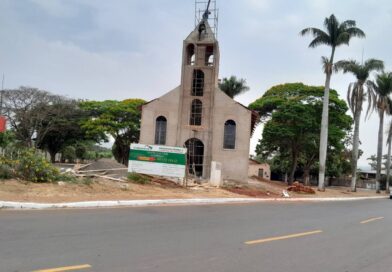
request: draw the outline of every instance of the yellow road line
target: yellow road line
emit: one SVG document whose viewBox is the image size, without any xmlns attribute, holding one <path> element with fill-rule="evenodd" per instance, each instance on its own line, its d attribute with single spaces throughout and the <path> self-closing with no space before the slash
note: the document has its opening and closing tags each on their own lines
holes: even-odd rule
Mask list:
<svg viewBox="0 0 392 272">
<path fill-rule="evenodd" d="M 83 265 L 70 266 L 64 267 L 52 268 L 48 269 L 38 270 L 32 271 L 35 272 L 60 272 L 64 271 L 79 270 L 84 269 L 91 268 L 91 265 L 87 264 L 83 264 Z"/>
<path fill-rule="evenodd" d="M 262 243 L 274 241 L 288 239 L 301 237 L 310 235 L 322 233 L 322 230 L 317 230 L 313 231 L 307 232 L 282 236 L 272 237 L 258 240 L 254 240 L 245 242 L 245 244 L 249 245 Z"/>
<path fill-rule="evenodd" d="M 362 224 L 364 224 L 378 220 L 381 220 L 385 218 L 383 217 L 375 217 L 377 218 L 373 218 L 359 222 Z"/>
</svg>

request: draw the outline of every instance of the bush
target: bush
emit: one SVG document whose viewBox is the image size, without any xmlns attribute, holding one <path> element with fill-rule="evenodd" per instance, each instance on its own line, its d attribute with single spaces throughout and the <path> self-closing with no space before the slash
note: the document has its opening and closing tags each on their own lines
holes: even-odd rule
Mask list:
<svg viewBox="0 0 392 272">
<path fill-rule="evenodd" d="M 51 182 L 57 180 L 60 173 L 59 170 L 50 163 L 43 157 L 35 152 L 32 148 L 24 151 L 21 155 L 19 160 L 16 165 L 15 170 L 17 176 L 28 181 L 35 182 Z"/>
<path fill-rule="evenodd" d="M 72 146 L 66 146 L 62 151 L 62 159 L 68 161 L 69 163 L 73 163 L 76 159 L 76 157 L 75 148 Z"/>
<path fill-rule="evenodd" d="M 130 173 L 129 173 L 127 177 L 128 177 L 128 180 L 134 183 L 141 184 L 146 184 L 150 183 L 150 179 L 145 176 L 134 172 Z"/>
<path fill-rule="evenodd" d="M 0 165 L 0 179 L 9 179 L 13 177 L 13 172 L 11 167 L 7 165 L 2 164 L 4 165 Z"/>
<path fill-rule="evenodd" d="M 0 156 L 0 179 L 9 179 L 14 177 L 14 174 L 13 167 L 16 161 L 10 160 L 2 156 Z"/>
</svg>

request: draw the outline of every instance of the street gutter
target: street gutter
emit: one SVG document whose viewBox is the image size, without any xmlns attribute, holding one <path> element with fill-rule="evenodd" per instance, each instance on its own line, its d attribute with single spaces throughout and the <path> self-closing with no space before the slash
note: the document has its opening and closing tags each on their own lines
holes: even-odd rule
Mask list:
<svg viewBox="0 0 392 272">
<path fill-rule="evenodd" d="M 373 197 L 355 197 L 333 198 L 334 197 L 326 198 L 207 198 L 185 199 L 168 199 L 146 200 L 130 200 L 108 201 L 96 201 L 76 202 L 54 203 L 44 203 L 22 202 L 0 201 L 0 209 L 50 209 L 73 208 L 79 208 L 128 207 L 158 206 L 163 205 L 189 205 L 212 204 L 224 204 L 247 203 L 270 202 L 322 202 L 345 201 L 373 200 L 376 199 L 385 199 L 390 198 L 387 196 L 377 196 Z"/>
</svg>

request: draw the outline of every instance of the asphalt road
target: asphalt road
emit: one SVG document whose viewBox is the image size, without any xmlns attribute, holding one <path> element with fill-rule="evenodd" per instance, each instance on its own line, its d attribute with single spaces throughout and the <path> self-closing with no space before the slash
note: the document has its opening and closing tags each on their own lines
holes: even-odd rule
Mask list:
<svg viewBox="0 0 392 272">
<path fill-rule="evenodd" d="M 257 271 L 266 272 L 365 272 L 392 271 L 392 201 L 387 199 L 366 201 L 323 203 L 265 203 L 237 205 L 181 206 L 89 210 L 15 211 L 0 210 L 0 272 L 16 272 L 41 270 L 47 272 L 62 271 L 131 272 L 135 271 L 186 272 L 190 271 L 237 272 Z"/>
</svg>

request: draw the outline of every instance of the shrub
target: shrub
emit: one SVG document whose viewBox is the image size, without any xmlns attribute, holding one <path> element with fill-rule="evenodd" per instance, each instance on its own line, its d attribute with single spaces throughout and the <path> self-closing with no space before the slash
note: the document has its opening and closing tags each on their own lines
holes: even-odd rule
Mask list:
<svg viewBox="0 0 392 272">
<path fill-rule="evenodd" d="M 0 179 L 9 179 L 13 177 L 13 172 L 11 167 L 7 165 L 2 164 L 1 166 L 0 164 Z"/>
<path fill-rule="evenodd" d="M 64 148 L 63 147 L 62 154 L 62 159 L 68 161 L 69 163 L 73 163 L 76 159 L 76 157 L 75 148 L 72 146 L 68 146 Z"/>
<path fill-rule="evenodd" d="M 0 179 L 9 179 L 13 177 L 14 177 L 14 175 L 13 166 L 15 165 L 15 161 L 8 159 L 2 156 L 0 156 Z"/>
<path fill-rule="evenodd" d="M 150 179 L 145 176 L 134 172 L 130 173 L 129 173 L 127 177 L 128 177 L 128 180 L 134 183 L 141 184 L 146 184 L 150 183 Z"/>
<path fill-rule="evenodd" d="M 59 170 L 46 160 L 45 158 L 38 154 L 32 148 L 27 150 L 23 151 L 17 164 L 16 163 L 15 172 L 19 177 L 28 181 L 35 182 L 51 182 L 57 180 L 59 175 Z"/>
</svg>

